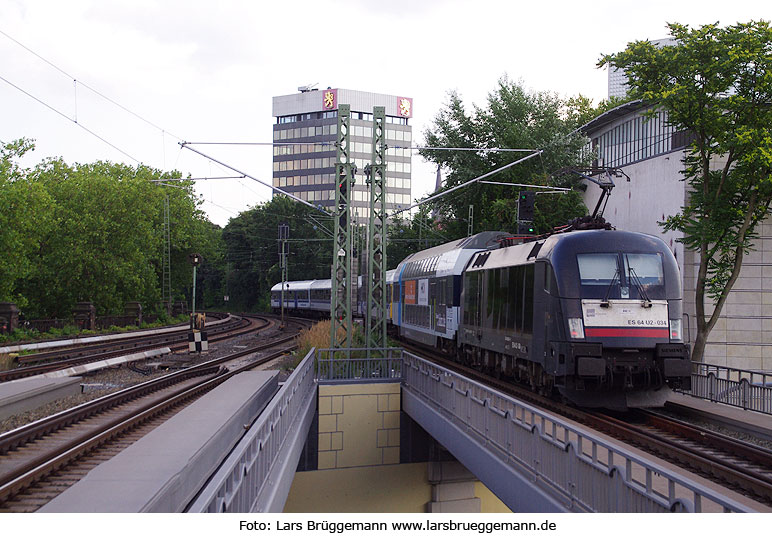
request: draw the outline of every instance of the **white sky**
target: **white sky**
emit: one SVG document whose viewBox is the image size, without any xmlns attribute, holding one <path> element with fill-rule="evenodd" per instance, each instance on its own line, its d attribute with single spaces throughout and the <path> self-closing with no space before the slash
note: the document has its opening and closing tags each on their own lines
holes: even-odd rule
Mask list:
<svg viewBox="0 0 772 542">
<path fill-rule="evenodd" d="M 597 101 L 607 97 L 607 71 L 594 68 L 600 54 L 621 51 L 630 40 L 665 38 L 667 21 L 696 26 L 717 21 L 722 25 L 772 18 L 772 4 L 758 1 L 564 1 L 528 2 L 478 0 L 473 2 L 430 0 L 351 1 L 335 0 L 255 1 L 145 0 L 0 0 L 0 29 L 72 76 L 65 76 L 0 33 L 0 76 L 73 119 L 141 162 L 161 169 L 177 169 L 193 176 L 225 176 L 233 173 L 178 146 L 178 141 L 272 141 L 271 97 L 296 92 L 298 86 L 309 84 L 409 96 L 414 99 L 413 133 L 416 143 L 423 143 L 423 132 L 445 102 L 448 90 L 456 89 L 468 105 L 482 103 L 504 73 L 535 91 L 554 91 L 565 97 L 581 93 Z M 103 160 L 137 163 L 0 79 L 0 142 L 25 137 L 36 139 L 37 149 L 24 165 L 31 165 L 49 156 L 61 156 L 69 163 Z M 206 200 L 204 208 L 212 221 L 224 226 L 230 217 L 270 198 L 271 190 L 249 179 L 200 181 L 197 188 Z M 198 149 L 268 183 L 273 175 L 271 147 L 205 147 Z M 436 172 L 416 155 L 413 159 L 413 199 L 433 191 Z M 73 77 L 161 128 L 154 128 L 72 81 Z"/>
</svg>

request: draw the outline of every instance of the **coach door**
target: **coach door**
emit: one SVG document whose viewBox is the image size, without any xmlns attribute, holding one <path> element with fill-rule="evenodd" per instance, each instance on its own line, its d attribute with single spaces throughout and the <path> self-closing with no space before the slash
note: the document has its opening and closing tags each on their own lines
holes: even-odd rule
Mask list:
<svg viewBox="0 0 772 542">
<path fill-rule="evenodd" d="M 430 279 L 430 296 L 432 309 L 432 313 L 436 332 L 445 334 L 447 329 L 446 308 L 447 310 L 446 289 L 444 286 L 446 279 Z"/>
</svg>

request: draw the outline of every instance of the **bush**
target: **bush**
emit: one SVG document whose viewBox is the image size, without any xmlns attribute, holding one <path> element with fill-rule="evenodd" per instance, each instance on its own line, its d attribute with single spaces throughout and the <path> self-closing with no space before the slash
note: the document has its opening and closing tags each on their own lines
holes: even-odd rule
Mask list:
<svg viewBox="0 0 772 542">
<path fill-rule="evenodd" d="M 311 328 L 301 331 L 298 340 L 298 348 L 295 354 L 293 369 L 305 357 L 312 347 L 318 349 L 330 349 L 330 343 L 331 323 L 329 319 L 315 323 Z M 364 333 L 360 326 L 355 324 L 352 333 L 352 338 L 353 344 L 350 348 L 359 348 L 364 347 L 365 341 Z M 343 330 L 338 328 L 338 340 L 342 343 L 345 339 L 345 334 Z M 344 357 L 342 353 L 335 357 Z"/>
</svg>

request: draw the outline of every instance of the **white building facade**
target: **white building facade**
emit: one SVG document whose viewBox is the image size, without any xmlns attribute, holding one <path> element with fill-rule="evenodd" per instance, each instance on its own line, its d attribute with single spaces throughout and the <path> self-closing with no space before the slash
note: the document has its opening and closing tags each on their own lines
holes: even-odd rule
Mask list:
<svg viewBox="0 0 772 542">
<path fill-rule="evenodd" d="M 621 168 L 630 179 L 617 178 L 603 216 L 617 229 L 652 234 L 664 240 L 672 250 L 680 267 L 684 292 L 684 339 L 693 344 L 696 334 L 695 286 L 700 255 L 678 243 L 679 232 L 664 232 L 658 223 L 680 211 L 686 199 L 688 186 L 681 173 L 683 159 L 689 140 L 687 134 L 667 125 L 665 112 L 659 112 L 652 118 L 645 118 L 648 107 L 638 101 L 625 104 L 601 115 L 583 127 L 597 158 L 597 166 Z M 703 361 L 738 368 L 772 371 L 772 221 L 768 219 L 757 227 L 759 236 L 751 252 L 744 257 L 741 273 L 728 297 L 718 321 L 708 338 Z M 589 182 L 585 195 L 585 204 L 592 210 L 600 196 L 600 188 Z M 709 317 L 714 307 L 708 297 L 705 309 Z M 714 163 L 710 166 L 717 169 L 722 164 Z"/>
</svg>

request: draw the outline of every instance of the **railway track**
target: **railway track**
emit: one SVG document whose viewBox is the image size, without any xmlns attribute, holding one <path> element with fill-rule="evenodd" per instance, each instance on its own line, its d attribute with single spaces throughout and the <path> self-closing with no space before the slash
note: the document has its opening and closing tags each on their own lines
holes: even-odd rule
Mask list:
<svg viewBox="0 0 772 542">
<path fill-rule="evenodd" d="M 166 345 L 173 350 L 188 349 L 188 331 L 184 330 L 122 340 L 116 339 L 101 343 L 22 356 L 18 358 L 19 367 L 9 370 L 0 372 L 0 382 L 9 381 L 36 375 L 65 369 L 77 365 L 83 365 L 114 357 L 136 353 Z M 244 318 L 237 316 L 231 316 L 224 321 L 207 328 L 210 343 L 231 338 L 239 334 L 248 333 L 268 327 L 272 323 L 264 317 Z"/>
<path fill-rule="evenodd" d="M 506 382 L 444 358 L 433 351 L 411 345 L 403 345 L 408 349 L 424 357 L 512 396 L 590 427 L 713 481 L 736 492 L 743 494 L 765 505 L 772 506 L 772 452 L 768 449 L 706 430 L 652 411 L 639 409 L 627 414 L 606 414 L 574 408 L 559 401 L 528 390 L 514 383 Z"/>
<path fill-rule="evenodd" d="M 611 435 L 673 462 L 689 470 L 706 476 L 730 488 L 767 504 L 772 504 L 772 452 L 767 449 L 713 432 L 663 414 L 643 409 L 636 409 L 625 415 L 627 419 L 595 413 L 588 421 L 595 427 Z"/>
<path fill-rule="evenodd" d="M 0 436 L 0 511 L 13 512 L 34 511 L 81 478 L 96 465 L 117 453 L 197 398 L 240 372 L 256 368 L 281 356 L 294 344 L 298 329 L 292 329 L 278 337 L 240 352 L 208 361 L 112 394 L 4 434 Z M 266 354 L 261 358 L 245 363 L 237 360 L 261 352 Z"/>
</svg>

